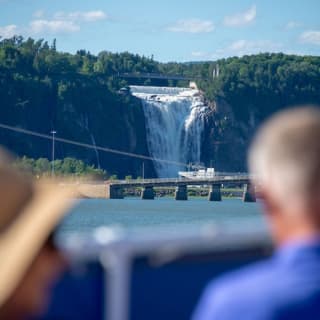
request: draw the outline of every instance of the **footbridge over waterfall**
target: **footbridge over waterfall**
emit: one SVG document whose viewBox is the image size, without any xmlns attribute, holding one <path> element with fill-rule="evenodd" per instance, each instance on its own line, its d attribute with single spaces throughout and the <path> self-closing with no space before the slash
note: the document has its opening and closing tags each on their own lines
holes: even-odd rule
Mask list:
<svg viewBox="0 0 320 320">
<path fill-rule="evenodd" d="M 124 195 L 123 190 L 130 188 L 141 188 L 141 199 L 154 199 L 155 196 L 154 187 L 175 187 L 175 200 L 188 200 L 188 186 L 209 186 L 208 201 L 221 201 L 221 186 L 226 184 L 231 185 L 244 185 L 243 196 L 243 201 L 248 202 L 254 202 L 256 201 L 254 188 L 250 182 L 250 178 L 249 175 L 225 175 L 223 176 L 217 176 L 210 178 L 201 178 L 193 179 L 179 178 L 157 179 L 152 179 L 132 180 L 128 181 L 122 180 L 111 182 L 107 184 L 107 198 L 114 199 L 123 199 Z"/>
<path fill-rule="evenodd" d="M 128 78 L 153 79 L 172 80 L 185 80 L 190 81 L 195 80 L 199 80 L 203 79 L 203 77 L 197 76 L 189 76 L 174 74 L 169 74 L 151 73 L 119 73 L 114 76 L 121 78 Z"/>
</svg>

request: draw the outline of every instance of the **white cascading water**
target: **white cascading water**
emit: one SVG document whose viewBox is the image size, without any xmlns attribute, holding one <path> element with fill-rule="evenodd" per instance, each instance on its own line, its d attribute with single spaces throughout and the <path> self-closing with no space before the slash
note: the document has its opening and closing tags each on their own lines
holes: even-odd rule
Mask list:
<svg viewBox="0 0 320 320">
<path fill-rule="evenodd" d="M 131 93 L 142 100 L 145 118 L 147 138 L 147 143 L 150 155 L 155 158 L 168 160 L 177 163 L 169 163 L 158 161 L 154 161 L 154 166 L 159 178 L 174 177 L 178 176 L 178 171 L 186 169 L 184 166 L 177 164 L 182 163 L 186 164 L 191 163 L 200 163 L 201 141 L 201 137 L 204 127 L 205 115 L 209 108 L 204 105 L 198 90 L 187 88 L 161 87 L 141 86 L 130 86 Z"/>
</svg>

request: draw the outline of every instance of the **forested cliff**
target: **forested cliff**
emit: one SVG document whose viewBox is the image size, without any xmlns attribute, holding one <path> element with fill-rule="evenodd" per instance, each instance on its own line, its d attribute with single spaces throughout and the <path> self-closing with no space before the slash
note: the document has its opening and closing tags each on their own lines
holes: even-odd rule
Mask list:
<svg viewBox="0 0 320 320">
<path fill-rule="evenodd" d="M 244 169 L 247 148 L 256 129 L 262 121 L 273 113 L 284 108 L 304 104 L 320 104 L 320 57 L 277 54 L 266 54 L 247 56 L 240 58 L 231 58 L 218 61 L 210 66 L 215 78 L 209 82 L 204 81 L 200 84 L 205 93 L 208 100 L 213 104 L 216 115 L 208 120 L 207 130 L 211 130 L 205 137 L 203 155 L 205 159 L 212 156 L 215 164 L 222 169 L 239 171 Z M 212 144 L 216 140 L 218 144 Z"/>
<path fill-rule="evenodd" d="M 3 40 L 0 44 L 0 118 L 2 123 L 24 128 L 41 133 L 50 134 L 51 129 L 57 132 L 56 136 L 84 143 L 97 145 L 140 154 L 148 154 L 145 139 L 144 117 L 140 102 L 129 95 L 124 96 L 117 93 L 118 89 L 122 85 L 120 80 L 113 77 L 108 73 L 93 73 L 93 65 L 98 68 L 104 58 L 99 59 L 84 51 L 80 51 L 75 55 L 60 53 L 56 51 L 54 45 L 49 46 L 46 42 L 29 39 L 23 42 L 21 38 Z M 88 163 L 105 168 L 108 172 L 126 175 L 138 171 L 141 167 L 141 162 L 134 159 L 112 154 L 60 143 L 56 143 L 56 158 L 63 158 L 67 156 L 81 159 Z M 51 158 L 51 141 L 39 138 L 6 131 L 2 129 L 0 133 L 0 142 L 19 155 L 25 155 L 36 158 L 41 157 Z M 109 61 L 105 61 L 106 67 Z"/>
<path fill-rule="evenodd" d="M 95 56 L 84 50 L 80 50 L 75 54 L 57 52 L 55 42 L 49 44 L 43 40 L 24 39 L 20 37 L 0 41 L 0 119 L 2 124 L 20 127 L 49 135 L 51 130 L 57 130 L 57 136 L 90 144 L 141 154 L 148 155 L 143 109 L 139 100 L 127 94 L 120 93 L 119 89 L 129 84 L 178 85 L 187 85 L 183 82 L 146 79 L 142 80 L 124 79 L 117 76 L 124 73 L 156 73 L 177 74 L 198 78 L 197 82 L 212 110 L 206 120 L 206 129 L 203 135 L 202 159 L 207 165 L 212 161 L 219 170 L 244 170 L 246 149 L 254 131 L 261 121 L 274 112 L 287 106 L 305 103 L 320 104 L 320 57 L 302 56 L 279 54 L 263 54 L 225 59 L 213 62 L 187 63 L 160 63 L 148 58 L 128 53 L 115 54 L 105 51 Z M 110 173 L 122 176 L 129 174 L 141 176 L 141 160 L 69 145 L 56 143 L 56 158 L 63 158 L 68 156 L 81 159 L 89 164 L 99 165 Z M 32 157 L 51 157 L 51 141 L 0 129 L 0 143 L 8 147 L 20 156 L 25 155 Z M 151 163 L 146 161 L 146 170 L 150 176 L 154 174 Z"/>
</svg>

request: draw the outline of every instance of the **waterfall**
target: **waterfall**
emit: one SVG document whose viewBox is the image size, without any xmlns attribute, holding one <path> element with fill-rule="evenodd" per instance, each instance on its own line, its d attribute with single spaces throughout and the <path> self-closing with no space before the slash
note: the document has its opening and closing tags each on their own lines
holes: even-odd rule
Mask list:
<svg viewBox="0 0 320 320">
<path fill-rule="evenodd" d="M 94 147 L 95 155 L 96 155 L 97 165 L 98 169 L 100 169 L 100 162 L 99 153 L 96 147 L 96 144 L 94 136 L 91 132 L 90 134 L 91 140 Z"/>
<path fill-rule="evenodd" d="M 198 90 L 186 88 L 160 87 L 140 86 L 130 86 L 131 93 L 142 100 L 146 126 L 147 140 L 148 149 L 151 156 L 158 159 L 162 159 L 186 164 L 191 163 L 200 163 L 201 142 L 201 138 L 204 127 L 204 118 L 209 108 L 204 105 Z M 184 166 L 178 164 L 154 161 L 154 166 L 157 173 L 158 177 L 176 177 L 179 170 L 185 170 Z"/>
<path fill-rule="evenodd" d="M 96 160 L 97 166 L 100 170 L 100 162 L 99 153 L 96 147 L 96 144 L 94 136 L 90 130 L 89 127 L 89 118 L 87 114 L 83 115 L 80 115 L 80 125 L 85 128 L 88 132 L 90 136 L 93 147 L 94 145 L 94 151 L 96 156 Z"/>
</svg>

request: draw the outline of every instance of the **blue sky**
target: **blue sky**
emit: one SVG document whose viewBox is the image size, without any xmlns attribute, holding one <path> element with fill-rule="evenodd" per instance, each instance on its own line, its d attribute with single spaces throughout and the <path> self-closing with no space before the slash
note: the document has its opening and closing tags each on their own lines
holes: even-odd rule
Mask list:
<svg viewBox="0 0 320 320">
<path fill-rule="evenodd" d="M 214 60 L 225 57 L 263 52 L 280 52 L 302 54 L 320 55 L 320 0 L 280 0 L 276 1 L 258 0 L 196 0 L 192 1 L 168 0 L 155 1 L 149 0 L 103 0 L 0 0 L 0 36 L 9 37 L 15 34 L 21 34 L 26 37 L 43 38 L 50 42 L 56 37 L 58 50 L 75 53 L 78 49 L 85 49 L 95 54 L 103 50 L 115 52 L 127 51 L 147 56 L 153 55 L 156 60 L 169 61 Z"/>
</svg>

